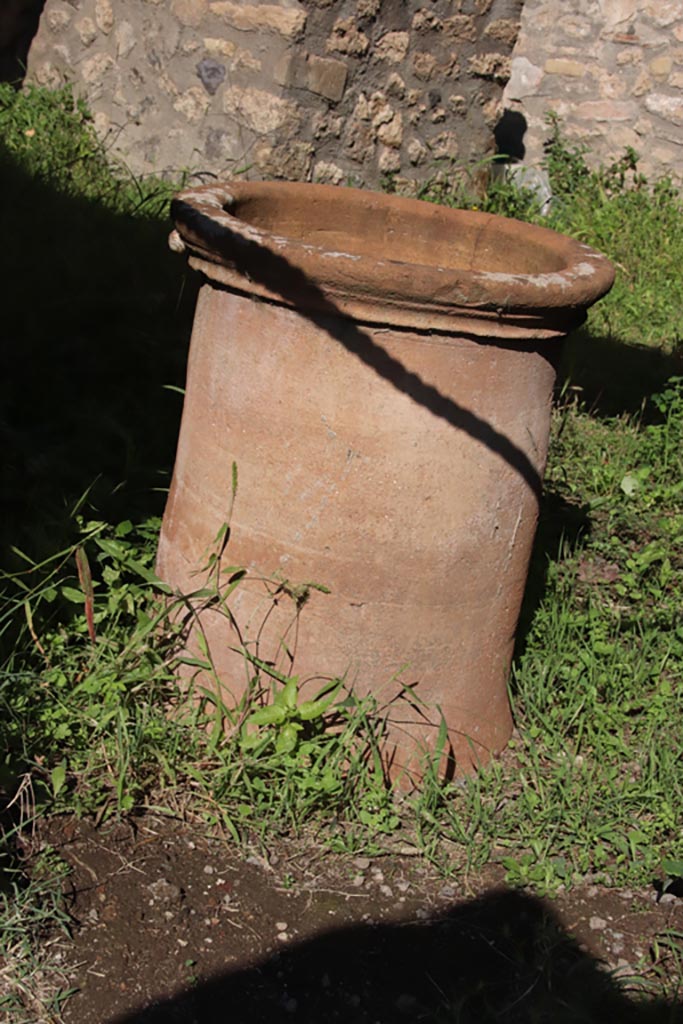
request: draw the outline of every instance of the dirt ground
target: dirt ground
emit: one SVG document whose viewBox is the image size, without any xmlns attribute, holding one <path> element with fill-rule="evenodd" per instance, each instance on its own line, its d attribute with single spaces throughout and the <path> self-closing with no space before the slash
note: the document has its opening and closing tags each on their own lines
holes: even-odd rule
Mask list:
<svg viewBox="0 0 683 1024">
<path fill-rule="evenodd" d="M 71 983 L 76 990 L 64 1010 L 66 1024 L 198 1024 L 303 1021 L 318 1024 L 415 1024 L 423 1022 L 630 1022 L 683 1022 L 683 1005 L 647 1004 L 616 984 L 616 975 L 645 977 L 655 936 L 667 929 L 683 930 L 683 899 L 649 890 L 617 890 L 586 886 L 547 902 L 504 887 L 494 872 L 484 879 L 446 880 L 408 850 L 372 858 L 335 855 L 310 843 L 277 847 L 266 857 L 244 854 L 188 825 L 149 814 L 135 821 L 101 828 L 67 818 L 53 825 L 48 841 L 72 868 L 66 885 L 74 939 L 65 949 Z"/>
</svg>

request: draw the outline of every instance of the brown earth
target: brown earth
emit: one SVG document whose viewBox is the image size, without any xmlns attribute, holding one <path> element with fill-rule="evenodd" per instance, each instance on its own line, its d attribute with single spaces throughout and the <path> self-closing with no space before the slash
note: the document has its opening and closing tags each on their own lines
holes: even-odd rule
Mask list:
<svg viewBox="0 0 683 1024">
<path fill-rule="evenodd" d="M 73 942 L 67 947 L 70 980 L 77 991 L 65 1005 L 65 1024 L 199 1024 L 295 1021 L 376 1024 L 439 1022 L 635 1022 L 643 1024 L 683 1021 L 683 1006 L 643 1001 L 623 979 L 651 976 L 655 937 L 669 928 L 683 933 L 683 900 L 667 894 L 659 903 L 654 890 L 616 890 L 587 885 L 546 901 L 502 887 L 501 876 L 444 879 L 408 849 L 373 858 L 335 855 L 312 844 L 278 844 L 266 856 L 245 854 L 185 823 L 150 815 L 101 829 L 66 818 L 46 838 L 71 867 L 66 891 L 73 920 Z"/>
</svg>

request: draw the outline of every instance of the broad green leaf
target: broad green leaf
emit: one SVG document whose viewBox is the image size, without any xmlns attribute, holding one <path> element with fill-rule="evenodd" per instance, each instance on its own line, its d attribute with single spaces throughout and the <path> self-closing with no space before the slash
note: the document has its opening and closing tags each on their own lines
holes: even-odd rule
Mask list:
<svg viewBox="0 0 683 1024">
<path fill-rule="evenodd" d="M 50 773 L 53 795 L 56 798 L 64 786 L 66 779 L 67 764 L 65 760 L 64 760 L 54 767 Z"/>
<path fill-rule="evenodd" d="M 270 705 L 266 707 L 255 711 L 245 720 L 245 725 L 254 725 L 258 726 L 280 724 L 284 722 L 286 717 L 286 713 L 283 707 L 278 705 Z"/>
<path fill-rule="evenodd" d="M 332 694 L 320 699 L 305 701 L 298 707 L 298 717 L 304 721 L 311 721 L 322 716 L 334 701 L 335 694 Z"/>
<path fill-rule="evenodd" d="M 622 479 L 620 485 L 621 490 L 629 497 L 630 497 L 637 492 L 641 485 L 640 481 L 633 473 L 628 473 Z"/>
<path fill-rule="evenodd" d="M 300 728 L 296 723 L 288 723 L 279 731 L 276 743 L 276 753 L 283 754 L 291 753 L 295 748 L 297 744 L 297 734 Z"/>
<path fill-rule="evenodd" d="M 298 677 L 291 677 L 286 683 L 280 695 L 282 699 L 281 702 L 286 709 L 291 711 L 295 709 L 297 705 L 298 689 Z"/>
</svg>

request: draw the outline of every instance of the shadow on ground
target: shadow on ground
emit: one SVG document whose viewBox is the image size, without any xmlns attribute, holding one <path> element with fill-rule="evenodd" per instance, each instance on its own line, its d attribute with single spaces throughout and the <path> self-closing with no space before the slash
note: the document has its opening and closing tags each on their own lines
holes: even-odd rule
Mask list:
<svg viewBox="0 0 683 1024">
<path fill-rule="evenodd" d="M 37 558 L 54 554 L 73 537 L 72 509 L 79 496 L 89 491 L 90 515 L 113 522 L 161 513 L 173 463 L 182 399 L 164 386 L 182 386 L 194 303 L 195 281 L 188 282 L 184 263 L 167 250 L 168 224 L 150 217 L 117 214 L 100 205 L 69 197 L 26 175 L 0 149 L 0 173 L 4 198 L 0 221 L 3 243 L 0 265 L 3 288 L 0 353 L 0 514 L 0 565 L 14 565 L 8 548 L 15 544 Z"/>
<path fill-rule="evenodd" d="M 541 496 L 538 524 L 534 542 L 516 636 L 514 660 L 518 661 L 524 653 L 529 632 L 533 623 L 535 614 L 544 597 L 551 563 L 574 551 L 591 532 L 590 506 L 569 502 L 563 495 L 554 489 L 546 488 Z"/>
<path fill-rule="evenodd" d="M 517 892 L 499 891 L 481 897 L 426 922 L 353 927 L 331 932 L 289 948 L 250 967 L 205 980 L 171 998 L 114 1020 L 109 1024 L 220 1024 L 271 1024 L 288 1021 L 316 1024 L 326 1021 L 348 1024 L 417 1024 L 421 1022 L 472 1024 L 507 1022 L 511 1024 L 605 1024 L 611 1020 L 623 1024 L 671 1024 L 683 1020 L 683 1007 L 630 999 L 564 929 L 555 915 L 541 900 Z"/>
<path fill-rule="evenodd" d="M 597 416 L 606 417 L 640 413 L 649 397 L 662 390 L 669 378 L 683 373 L 683 347 L 679 346 L 670 353 L 650 346 L 627 343 L 617 337 L 599 334 L 586 325 L 566 340 L 558 376 L 558 392 L 569 386 L 588 411 Z"/>
</svg>

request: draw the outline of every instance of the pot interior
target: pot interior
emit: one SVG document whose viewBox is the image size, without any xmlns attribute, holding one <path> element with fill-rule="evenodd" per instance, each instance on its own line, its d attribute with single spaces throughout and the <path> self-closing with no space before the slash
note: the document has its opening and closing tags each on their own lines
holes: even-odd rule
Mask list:
<svg viewBox="0 0 683 1024">
<path fill-rule="evenodd" d="M 523 275 L 545 274 L 565 270 L 570 265 L 565 253 L 558 252 L 557 235 L 521 222 L 474 211 L 454 210 L 417 200 L 409 200 L 346 188 L 318 190 L 310 185 L 297 196 L 298 187 L 289 185 L 281 190 L 239 197 L 230 212 L 244 222 L 265 232 L 315 246 L 327 252 L 341 252 L 383 260 L 456 270 Z"/>
</svg>

